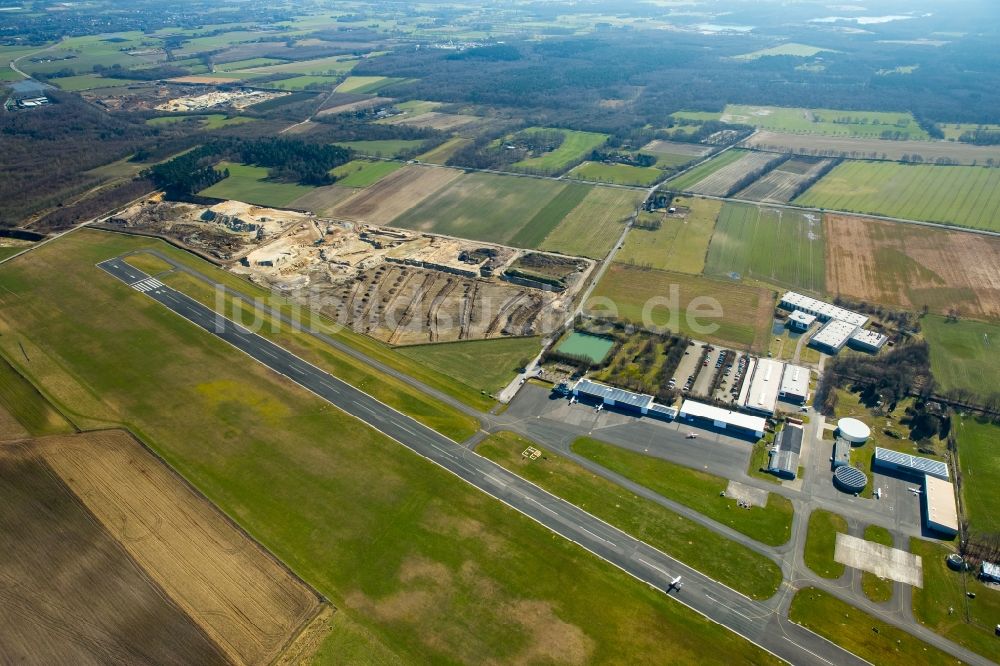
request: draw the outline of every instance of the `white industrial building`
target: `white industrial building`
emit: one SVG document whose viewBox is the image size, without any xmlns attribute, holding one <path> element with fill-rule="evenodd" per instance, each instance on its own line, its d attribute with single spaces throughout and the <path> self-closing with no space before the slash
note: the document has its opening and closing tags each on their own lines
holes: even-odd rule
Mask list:
<svg viewBox="0 0 1000 666">
<path fill-rule="evenodd" d="M 726 430 L 740 436 L 752 436 L 756 439 L 763 437 L 766 424 L 766 419 L 756 416 L 749 415 L 686 399 L 682 404 L 679 414 L 679 418 L 691 423 L 701 423 L 708 426 Z"/>
<path fill-rule="evenodd" d="M 927 474 L 924 478 L 924 490 L 923 495 L 925 515 L 925 526 L 929 529 L 939 533 L 952 536 L 958 533 L 959 526 L 957 508 L 953 486 L 951 482 Z"/>
<path fill-rule="evenodd" d="M 853 324 L 856 328 L 862 326 L 868 321 L 868 316 L 847 309 L 794 292 L 788 291 L 781 298 L 781 307 L 792 312 L 797 310 L 807 314 L 813 315 L 822 321 L 838 320 Z"/>
<path fill-rule="evenodd" d="M 839 352 L 858 329 L 858 326 L 852 323 L 836 319 L 830 319 L 811 339 L 809 344 L 819 348 L 832 354 Z"/>
<path fill-rule="evenodd" d="M 784 364 L 771 359 L 756 358 L 750 360 L 746 373 L 746 377 L 739 398 L 739 403 L 749 411 L 769 416 L 774 414 L 776 408 Z"/>
<path fill-rule="evenodd" d="M 926 475 L 946 481 L 950 478 L 948 467 L 946 463 L 928 458 L 916 456 L 876 446 L 875 454 L 871 465 L 875 470 L 893 472 L 916 478 Z"/>
<path fill-rule="evenodd" d="M 874 331 L 858 328 L 848 341 L 848 345 L 854 348 L 874 353 L 880 350 L 886 343 L 888 339 L 885 335 Z"/>
<path fill-rule="evenodd" d="M 596 382 L 588 379 L 580 379 L 574 386 L 572 390 L 573 395 L 578 397 L 583 396 L 598 400 L 609 406 L 613 406 L 628 410 L 637 411 L 641 414 L 646 414 L 653 403 L 653 397 L 649 395 L 636 393 Z"/>
<path fill-rule="evenodd" d="M 785 364 L 778 395 L 781 400 L 797 403 L 805 403 L 809 398 L 810 373 L 808 369 L 803 367 L 791 364 Z"/>
<path fill-rule="evenodd" d="M 788 324 L 791 329 L 802 332 L 806 331 L 814 324 L 817 319 L 815 315 L 809 314 L 799 310 L 795 310 L 790 314 Z"/>
</svg>

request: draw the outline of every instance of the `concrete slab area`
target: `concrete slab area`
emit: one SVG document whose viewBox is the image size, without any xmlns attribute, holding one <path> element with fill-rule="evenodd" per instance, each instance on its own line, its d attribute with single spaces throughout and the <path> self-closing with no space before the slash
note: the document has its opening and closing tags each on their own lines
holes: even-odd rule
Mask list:
<svg viewBox="0 0 1000 666">
<path fill-rule="evenodd" d="M 893 548 L 841 533 L 837 533 L 834 558 L 836 562 L 858 569 L 870 572 L 880 577 L 922 588 L 922 558 L 902 550 Z"/>
<path fill-rule="evenodd" d="M 768 498 L 768 491 L 763 489 L 753 487 L 734 481 L 730 480 L 727 487 L 726 492 L 727 497 L 733 498 L 747 502 L 754 506 L 762 508 L 766 506 Z"/>
</svg>

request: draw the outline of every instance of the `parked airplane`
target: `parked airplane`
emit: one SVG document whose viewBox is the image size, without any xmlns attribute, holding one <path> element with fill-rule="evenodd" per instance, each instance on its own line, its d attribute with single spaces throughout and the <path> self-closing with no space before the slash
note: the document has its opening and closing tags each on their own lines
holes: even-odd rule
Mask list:
<svg viewBox="0 0 1000 666">
<path fill-rule="evenodd" d="M 698 437 L 697 433 L 695 433 L 691 432 L 693 433 L 689 433 L 686 435 L 686 439 L 693 439 Z"/>
<path fill-rule="evenodd" d="M 922 489 L 918 487 L 911 487 L 907 489 L 907 490 L 915 495 L 919 495 L 921 492 L 922 494 Z"/>
</svg>

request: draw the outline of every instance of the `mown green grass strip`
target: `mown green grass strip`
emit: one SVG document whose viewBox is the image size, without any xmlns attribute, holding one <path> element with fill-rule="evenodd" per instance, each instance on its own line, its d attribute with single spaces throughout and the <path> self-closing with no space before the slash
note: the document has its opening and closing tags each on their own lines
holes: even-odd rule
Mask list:
<svg viewBox="0 0 1000 666">
<path fill-rule="evenodd" d="M 727 479 L 672 463 L 662 459 L 636 453 L 590 438 L 579 438 L 572 445 L 573 451 L 667 498 L 693 509 L 714 520 L 767 545 L 777 546 L 786 543 L 790 539 L 793 510 L 791 502 L 781 495 L 769 493 L 767 507 L 755 506 L 748 510 L 738 507 L 735 499 L 719 496 L 728 486 Z"/>
<path fill-rule="evenodd" d="M 547 204 L 523 227 L 517 232 L 510 242 L 512 246 L 527 248 L 538 248 L 544 240 L 575 207 L 580 204 L 591 190 L 589 186 L 571 183 L 562 190 Z"/>
<path fill-rule="evenodd" d="M 504 432 L 492 435 L 477 447 L 477 452 L 609 523 L 640 539 L 734 589 L 757 599 L 768 599 L 777 591 L 782 579 L 779 567 L 766 557 L 656 503 L 641 497 L 514 433 Z M 521 455 L 530 445 L 541 451 L 543 455 L 534 461 Z"/>
<path fill-rule="evenodd" d="M 848 527 L 847 521 L 841 516 L 828 511 L 817 509 L 812 512 L 809 519 L 804 555 L 805 563 L 810 569 L 823 578 L 836 579 L 842 576 L 846 566 L 833 560 L 837 533 L 847 533 Z"/>
<path fill-rule="evenodd" d="M 881 578 L 870 572 L 862 571 L 862 588 L 865 595 L 874 602 L 887 602 L 892 598 L 893 590 L 893 580 Z M 893 537 L 887 528 L 875 525 L 868 525 L 865 529 L 864 536 L 865 540 L 893 548 Z"/>
<path fill-rule="evenodd" d="M 0 405 L 18 421 L 31 436 L 41 436 L 74 432 L 74 428 L 33 385 L 26 379 L 4 358 L 0 355 Z M 24 363 L 30 363 L 30 359 L 25 359 Z"/>
</svg>

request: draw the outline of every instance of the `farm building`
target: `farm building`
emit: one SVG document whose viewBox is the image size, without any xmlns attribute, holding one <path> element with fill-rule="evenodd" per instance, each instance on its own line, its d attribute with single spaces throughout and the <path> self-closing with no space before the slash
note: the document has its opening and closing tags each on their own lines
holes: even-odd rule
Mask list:
<svg viewBox="0 0 1000 666">
<path fill-rule="evenodd" d="M 782 374 L 784 369 L 783 363 L 770 359 L 757 358 L 749 360 L 749 366 L 746 371 L 746 377 L 739 398 L 739 403 L 749 411 L 768 416 L 773 415 L 776 408 Z"/>
<path fill-rule="evenodd" d="M 926 474 L 924 478 L 924 488 L 923 497 L 925 513 L 924 519 L 927 529 L 946 535 L 955 535 L 958 531 L 958 517 L 953 485 L 951 482 Z"/>
<path fill-rule="evenodd" d="M 885 345 L 888 339 L 885 335 L 872 331 L 864 329 L 859 329 L 849 338 L 848 345 L 852 348 L 873 353 L 875 353 Z"/>
<path fill-rule="evenodd" d="M 809 394 L 810 373 L 808 369 L 803 367 L 791 364 L 786 364 L 782 377 L 778 395 L 780 399 L 789 402 L 800 403 L 804 403 L 808 400 Z"/>
<path fill-rule="evenodd" d="M 684 400 L 679 413 L 679 417 L 690 423 L 723 429 L 737 436 L 747 437 L 752 436 L 756 439 L 762 438 L 767 420 L 761 417 L 744 414 L 689 400 Z"/>
<path fill-rule="evenodd" d="M 802 442 L 804 433 L 803 428 L 799 425 L 788 423 L 776 436 L 773 447 L 769 453 L 769 464 L 768 471 L 778 476 L 790 479 L 795 479 L 797 475 Z"/>
<path fill-rule="evenodd" d="M 946 481 L 950 480 L 947 463 L 931 459 L 894 451 L 880 447 L 876 447 L 875 453 L 872 463 L 872 468 L 885 473 L 908 476 L 914 479 L 925 475 Z"/>
<path fill-rule="evenodd" d="M 803 332 L 809 329 L 815 322 L 817 318 L 817 316 L 803 312 L 800 310 L 795 310 L 790 314 L 788 321 L 789 328 L 796 331 Z"/>
<path fill-rule="evenodd" d="M 821 321 L 837 320 L 852 324 L 856 327 L 863 326 L 868 320 L 868 316 L 847 309 L 794 292 L 789 291 L 783 295 L 780 302 L 781 307 L 792 312 L 797 310 L 816 317 Z"/>
<path fill-rule="evenodd" d="M 653 404 L 653 396 L 641 394 L 613 387 L 586 379 L 580 379 L 573 387 L 572 392 L 574 396 L 588 398 L 599 401 L 608 406 L 618 407 L 623 410 L 637 412 L 645 415 Z"/>
<path fill-rule="evenodd" d="M 838 319 L 830 319 L 811 339 L 809 343 L 810 345 L 832 354 L 838 353 L 858 329 L 858 325 Z"/>
</svg>

